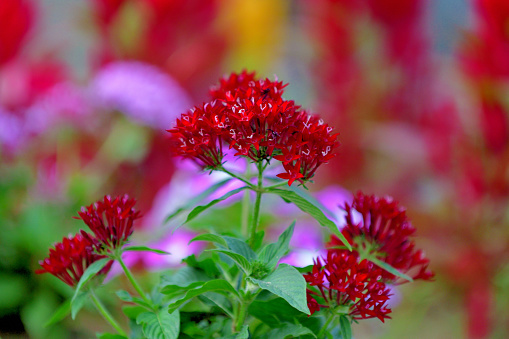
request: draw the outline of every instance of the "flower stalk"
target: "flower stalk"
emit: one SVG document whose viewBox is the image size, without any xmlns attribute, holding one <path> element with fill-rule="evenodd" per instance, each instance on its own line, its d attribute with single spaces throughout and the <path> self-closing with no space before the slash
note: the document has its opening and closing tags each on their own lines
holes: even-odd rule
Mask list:
<svg viewBox="0 0 509 339">
<path fill-rule="evenodd" d="M 113 317 L 104 306 L 99 299 L 92 290 L 91 292 L 90 290 L 90 294 L 93 302 L 99 312 L 106 321 L 121 335 L 127 337 L 126 333 L 125 333 L 121 327 L 115 320 Z"/>
</svg>

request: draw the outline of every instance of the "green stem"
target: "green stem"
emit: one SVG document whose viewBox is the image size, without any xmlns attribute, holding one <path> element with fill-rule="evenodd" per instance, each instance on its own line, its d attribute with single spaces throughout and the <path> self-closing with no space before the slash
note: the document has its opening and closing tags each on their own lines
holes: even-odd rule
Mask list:
<svg viewBox="0 0 509 339">
<path fill-rule="evenodd" d="M 252 183 L 245 179 L 228 170 L 222 166 L 217 169 L 220 170 L 226 173 L 232 177 L 237 179 L 245 183 L 250 187 L 253 188 L 255 187 Z"/>
<path fill-rule="evenodd" d="M 242 301 L 241 300 L 239 310 L 237 316 L 235 326 L 235 331 L 237 331 L 237 332 L 241 330 L 244 324 L 247 314 L 247 308 L 248 304 L 246 302 Z"/>
<path fill-rule="evenodd" d="M 317 338 L 321 338 L 321 336 L 325 333 L 331 322 L 334 318 L 334 314 L 333 313 L 329 313 L 329 316 L 323 327 L 321 329 L 317 335 Z"/>
<path fill-rule="evenodd" d="M 97 297 L 93 291 L 91 291 L 91 296 L 94 303 L 96 307 L 106 321 L 110 323 L 113 328 L 121 335 L 127 337 L 126 333 L 123 330 L 120 326 L 114 319 Z"/>
<path fill-rule="evenodd" d="M 115 259 L 119 262 L 123 269 L 126 276 L 134 288 L 143 300 L 149 304 L 152 305 L 152 303 L 147 297 L 144 292 L 136 281 L 134 277 L 128 268 L 123 261 L 121 257 L 120 253 Z"/>
<path fill-rule="evenodd" d="M 253 221 L 250 228 L 249 233 L 249 243 L 252 248 L 254 244 L 256 232 L 259 222 L 260 207 L 261 203 L 261 199 L 263 192 L 263 171 L 262 164 L 258 162 L 258 181 L 256 189 L 256 198 L 254 208 Z"/>
</svg>

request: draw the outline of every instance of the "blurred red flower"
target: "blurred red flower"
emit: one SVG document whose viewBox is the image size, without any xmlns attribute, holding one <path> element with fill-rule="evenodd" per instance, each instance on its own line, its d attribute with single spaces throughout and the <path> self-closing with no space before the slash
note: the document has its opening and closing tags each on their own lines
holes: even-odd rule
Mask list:
<svg viewBox="0 0 509 339">
<path fill-rule="evenodd" d="M 0 2 L 0 22 L 2 26 L 0 30 L 0 66 L 8 61 L 18 53 L 28 32 L 32 26 L 34 17 L 34 11 L 33 2 L 24 0 L 5 0 Z"/>
</svg>

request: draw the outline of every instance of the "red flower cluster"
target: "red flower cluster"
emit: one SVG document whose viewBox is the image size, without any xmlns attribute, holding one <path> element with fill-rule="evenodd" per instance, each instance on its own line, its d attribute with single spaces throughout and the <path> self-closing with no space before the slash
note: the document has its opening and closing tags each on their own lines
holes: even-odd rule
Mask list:
<svg viewBox="0 0 509 339">
<path fill-rule="evenodd" d="M 323 120 L 304 111 L 292 101 L 282 98 L 283 90 L 286 86 L 282 82 L 256 79 L 255 74 L 244 71 L 239 74 L 233 73 L 228 78 L 220 79 L 220 85 L 210 91 L 212 101 L 196 107 L 181 116 L 173 129 L 168 130 L 172 135 L 174 153 L 193 160 L 203 167 L 214 168 L 221 165 L 223 154 L 223 143 L 236 151 L 235 156 L 245 156 L 256 162 L 276 160 L 281 161 L 286 172 L 278 175 L 281 179 L 289 179 L 289 186 L 296 180 L 303 182 L 311 178 L 318 167 L 335 156 L 334 152 L 338 145 L 337 136 Z"/>
<path fill-rule="evenodd" d="M 0 21 L 2 24 L 2 28 L 0 31 L 0 66 L 8 61 L 18 53 L 22 46 L 25 38 L 33 23 L 34 9 L 34 5 L 31 1 L 21 0 L 13 0 L 9 1 L 0 1 Z"/>
<path fill-rule="evenodd" d="M 380 198 L 373 196 L 369 196 L 360 192 L 355 196 L 351 205 L 346 204 L 345 208 L 346 214 L 346 224 L 342 232 L 354 249 L 360 253 L 368 251 L 375 254 L 379 258 L 399 271 L 407 274 L 411 271 L 418 270 L 411 278 L 416 279 L 429 280 L 435 275 L 428 268 L 429 261 L 421 250 L 416 250 L 414 241 L 410 239 L 416 230 L 407 218 L 405 209 L 390 197 Z M 383 269 L 382 275 L 385 281 L 393 283 L 403 283 L 407 281 L 402 279 L 398 281 L 397 277 Z M 329 247 L 343 245 L 338 238 L 333 235 Z"/>
<path fill-rule="evenodd" d="M 136 200 L 128 198 L 128 194 L 123 196 L 118 196 L 113 199 L 109 196 L 105 196 L 103 200 L 101 200 L 87 207 L 82 207 L 78 217 L 75 219 L 82 219 L 93 233 L 94 237 L 84 231 L 80 233 L 99 249 L 113 250 L 121 247 L 127 242 L 129 237 L 133 232 L 133 221 L 141 217 L 141 213 L 133 208 L 136 202 Z"/>
<path fill-rule="evenodd" d="M 390 296 L 390 291 L 382 280 L 382 270 L 367 260 L 359 261 L 358 254 L 347 250 L 329 250 L 323 264 L 317 257 L 311 273 L 303 275 L 311 287 L 307 291 L 308 306 L 312 314 L 322 308 L 343 308 L 342 312 L 354 319 L 379 318 L 383 323 L 391 311 L 386 304 Z"/>
<path fill-rule="evenodd" d="M 42 268 L 36 271 L 37 274 L 46 273 L 50 273 L 72 287 L 76 286 L 84 272 L 93 262 L 106 257 L 95 253 L 92 242 L 82 234 L 77 233 L 74 237 L 70 236 L 66 238 L 60 243 L 55 244 L 53 249 L 49 250 L 49 257 L 39 262 Z M 110 261 L 98 274 L 106 274 L 114 261 Z"/>
</svg>

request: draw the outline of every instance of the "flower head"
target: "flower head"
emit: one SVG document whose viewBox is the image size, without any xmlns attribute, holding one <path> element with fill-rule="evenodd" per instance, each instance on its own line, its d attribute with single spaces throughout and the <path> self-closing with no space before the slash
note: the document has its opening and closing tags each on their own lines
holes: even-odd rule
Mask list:
<svg viewBox="0 0 509 339">
<path fill-rule="evenodd" d="M 89 228 L 93 232 L 93 236 L 82 230 L 82 235 L 92 243 L 99 249 L 113 250 L 121 247 L 127 242 L 129 237 L 133 232 L 133 221 L 141 217 L 141 213 L 133 208 L 136 202 L 127 195 L 112 197 L 108 196 L 87 207 L 82 207 L 78 217 L 75 219 L 82 219 Z"/>
<path fill-rule="evenodd" d="M 98 260 L 107 257 L 94 252 L 93 244 L 87 237 L 79 233 L 74 236 L 70 236 L 63 239 L 61 243 L 56 243 L 49 251 L 49 257 L 39 262 L 42 268 L 36 271 L 37 274 L 46 273 L 50 273 L 72 287 L 76 286 L 84 272 L 91 264 Z M 97 274 L 106 274 L 110 269 L 113 262 L 111 261 Z"/>
<path fill-rule="evenodd" d="M 274 159 L 282 162 L 285 172 L 278 176 L 289 181 L 289 185 L 296 180 L 303 182 L 311 178 L 319 166 L 334 157 L 338 145 L 337 136 L 323 120 L 300 109 L 293 101 L 283 99 L 282 95 L 287 85 L 277 80 L 257 79 L 254 73 L 243 72 L 235 73 L 220 80 L 220 84 L 210 90 L 212 101 L 195 107 L 189 112 L 181 115 L 173 129 L 168 130 L 172 135 L 174 146 L 174 153 L 194 160 L 204 167 L 214 168 L 221 165 L 224 145 L 236 152 L 234 156 L 244 156 L 255 162 L 270 161 Z"/>
<path fill-rule="evenodd" d="M 358 253 L 345 250 L 329 250 L 323 264 L 317 257 L 311 273 L 303 275 L 310 287 L 307 291 L 308 306 L 312 314 L 322 308 L 332 308 L 355 319 L 379 318 L 383 323 L 391 311 L 386 304 L 390 296 L 390 291 L 382 280 L 382 270 L 367 260 L 359 261 Z"/>
<path fill-rule="evenodd" d="M 416 231 L 406 216 L 406 210 L 390 197 L 379 198 L 373 195 L 369 196 L 359 192 L 354 198 L 352 204 L 345 203 L 346 214 L 345 218 L 346 224 L 341 232 L 347 238 L 354 250 L 362 253 L 367 251 L 375 254 L 377 258 L 384 261 L 399 271 L 408 274 L 410 270 L 414 272 L 411 278 L 416 279 L 430 280 L 434 275 L 428 268 L 429 260 L 424 255 L 423 250 L 416 250 L 414 241 L 410 238 Z M 388 281 L 395 282 L 397 277 L 384 270 L 383 277 Z M 337 238 L 333 237 L 330 242 L 331 247 L 341 244 Z"/>
</svg>

